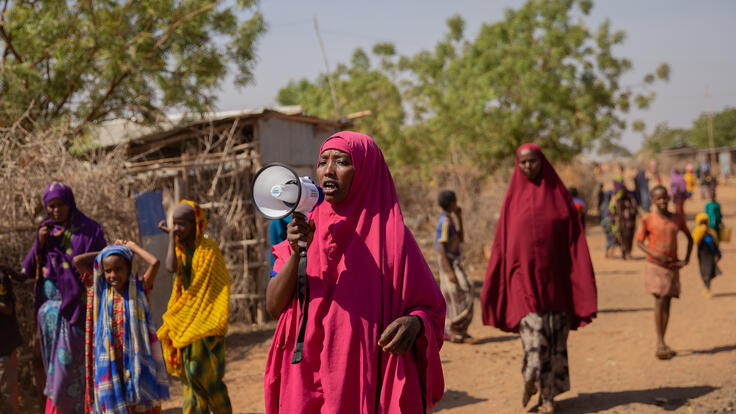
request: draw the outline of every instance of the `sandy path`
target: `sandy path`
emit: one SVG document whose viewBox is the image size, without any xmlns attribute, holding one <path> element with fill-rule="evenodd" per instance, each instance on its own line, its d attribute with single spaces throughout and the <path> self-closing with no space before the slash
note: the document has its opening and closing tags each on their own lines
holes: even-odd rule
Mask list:
<svg viewBox="0 0 736 414">
<path fill-rule="evenodd" d="M 614 412 L 649 413 L 669 412 L 696 413 L 727 412 L 736 408 L 736 243 L 723 244 L 724 257 L 720 265 L 724 273 L 713 281 L 713 298 L 708 300 L 701 296 L 702 285 L 697 268 L 697 255 L 681 273 L 682 296 L 673 302 L 667 340 L 680 354 L 669 362 L 654 359 L 655 341 L 653 314 L 653 299 L 643 291 L 643 255 L 635 249 L 635 260 L 605 259 L 603 255 L 603 236 L 599 227 L 590 226 L 588 238 L 597 278 L 599 297 L 599 316 L 591 325 L 571 333 L 568 345 L 572 390 L 558 397 L 560 413 Z M 522 382 L 520 373 L 522 350 L 519 338 L 482 325 L 478 309 L 469 332 L 481 341 L 476 345 L 444 344 L 442 355 L 447 391 L 434 413 L 523 413 L 520 403 Z M 236 413 L 263 412 L 263 371 L 272 331 L 251 332 L 245 327 L 234 327 L 228 337 L 228 363 L 226 379 Z M 726 222 L 733 227 L 736 222 L 736 187 L 722 187 L 718 189 Z M 181 392 L 178 383 L 173 385 L 174 398 L 164 406 L 166 413 L 180 412 Z M 685 207 L 689 215 L 702 210 L 703 202 L 695 199 Z M 483 274 L 475 274 L 476 284 L 480 286 Z"/>
</svg>

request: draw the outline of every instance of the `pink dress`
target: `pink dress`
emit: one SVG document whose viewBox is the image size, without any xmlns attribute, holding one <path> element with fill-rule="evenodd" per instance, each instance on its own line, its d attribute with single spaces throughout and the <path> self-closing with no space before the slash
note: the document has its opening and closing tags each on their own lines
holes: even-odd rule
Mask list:
<svg viewBox="0 0 736 414">
<path fill-rule="evenodd" d="M 393 182 L 380 150 L 370 137 L 352 132 L 341 132 L 329 138 L 320 150 L 338 149 L 351 155 L 355 171 L 348 199 L 337 205 L 323 203 L 309 217 L 315 221 L 316 231 L 308 253 L 307 275 L 311 295 L 302 363 L 291 364 L 301 310 L 295 298 L 280 316 L 268 357 L 264 379 L 266 413 L 422 413 L 432 408 L 443 396 L 444 383 L 439 354 L 443 338 L 445 301 L 410 231 L 405 227 Z M 377 343 L 383 329 L 403 315 L 415 315 L 422 319 L 423 328 L 410 351 L 401 356 L 383 352 Z M 285 242 L 273 247 L 275 259 L 274 271 L 278 272 L 291 254 L 290 246 Z"/>
</svg>

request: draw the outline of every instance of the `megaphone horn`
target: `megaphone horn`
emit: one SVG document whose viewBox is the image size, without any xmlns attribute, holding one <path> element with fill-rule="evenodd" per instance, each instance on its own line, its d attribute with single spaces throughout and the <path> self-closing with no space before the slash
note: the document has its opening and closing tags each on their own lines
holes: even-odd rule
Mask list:
<svg viewBox="0 0 736 414">
<path fill-rule="evenodd" d="M 256 173 L 251 186 L 251 198 L 254 206 L 259 213 L 270 220 L 279 219 L 287 216 L 296 211 L 305 214 L 311 211 L 324 200 L 324 194 L 321 188 L 314 183 L 308 176 L 300 177 L 293 169 L 286 165 L 278 163 L 273 163 L 262 168 Z"/>
</svg>

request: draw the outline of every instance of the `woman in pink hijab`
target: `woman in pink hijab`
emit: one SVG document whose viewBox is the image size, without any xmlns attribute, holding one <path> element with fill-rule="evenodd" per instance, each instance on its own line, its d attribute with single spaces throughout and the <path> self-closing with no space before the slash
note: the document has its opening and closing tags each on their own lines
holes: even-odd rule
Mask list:
<svg viewBox="0 0 736 414">
<path fill-rule="evenodd" d="M 353 132 L 340 132 L 330 137 L 321 147 L 317 170 L 318 180 L 325 192 L 325 201 L 310 214 L 308 223 L 301 214 L 295 214 L 287 229 L 287 241 L 273 247 L 275 262 L 271 280 L 267 288 L 266 305 L 269 312 L 279 319 L 268 357 L 264 379 L 266 413 L 422 413 L 434 406 L 443 396 L 444 383 L 439 354 L 442 343 L 445 309 L 443 297 L 411 233 L 405 226 L 391 175 L 379 148 L 370 137 Z M 296 295 L 299 240 L 307 242 L 309 301 L 302 362 L 292 364 L 301 312 Z"/>
</svg>

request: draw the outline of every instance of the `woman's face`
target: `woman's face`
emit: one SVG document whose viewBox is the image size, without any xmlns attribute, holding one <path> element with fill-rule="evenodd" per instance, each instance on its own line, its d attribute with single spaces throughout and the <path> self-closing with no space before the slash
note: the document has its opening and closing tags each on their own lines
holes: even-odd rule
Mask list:
<svg viewBox="0 0 736 414">
<path fill-rule="evenodd" d="M 65 223 L 69 219 L 70 207 L 65 202 L 60 199 L 53 199 L 47 204 L 46 208 L 48 216 L 56 222 L 56 223 L 61 224 Z"/>
<path fill-rule="evenodd" d="M 541 169 L 541 161 L 535 150 L 527 148 L 520 152 L 518 161 L 519 167 L 522 173 L 530 180 L 535 180 L 539 176 Z"/>
<path fill-rule="evenodd" d="M 354 173 L 354 168 L 351 156 L 343 151 L 334 149 L 330 149 L 322 152 L 318 161 L 317 172 L 318 181 L 324 192 L 326 201 L 333 204 L 337 204 L 345 200 L 348 196 L 352 182 Z"/>
<path fill-rule="evenodd" d="M 194 217 L 178 217 L 174 216 L 173 219 L 173 229 L 176 236 L 183 240 L 189 240 L 195 237 L 196 231 L 196 223 Z"/>
</svg>

